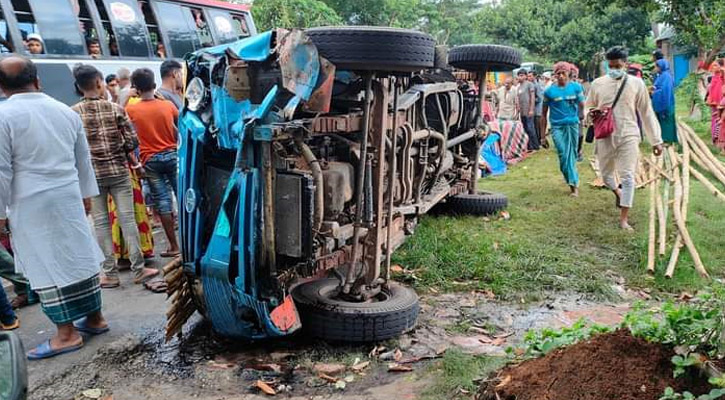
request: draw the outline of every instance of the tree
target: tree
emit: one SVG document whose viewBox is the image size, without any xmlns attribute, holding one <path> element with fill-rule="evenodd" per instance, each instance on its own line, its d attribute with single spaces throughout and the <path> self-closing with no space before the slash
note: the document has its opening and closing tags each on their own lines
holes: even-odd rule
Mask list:
<svg viewBox="0 0 725 400">
<path fill-rule="evenodd" d="M 596 13 L 587 5 L 574 0 L 506 0 L 498 7 L 486 7 L 477 14 L 475 26 L 481 31 L 481 36 L 491 37 L 498 43 L 504 43 L 525 48 L 533 55 L 552 61 L 565 60 L 586 66 L 594 55 L 606 48 L 616 44 L 626 45 L 636 51 L 645 46 L 645 38 L 651 33 L 647 12 L 630 7 L 612 5 L 598 9 Z"/>
<path fill-rule="evenodd" d="M 258 30 L 263 31 L 275 28 L 304 28 L 328 25 L 341 25 L 343 21 L 337 13 L 323 2 L 318 0 L 258 0 L 253 5 L 251 9 Z"/>
<path fill-rule="evenodd" d="M 657 21 L 666 23 L 675 28 L 680 42 L 697 46 L 706 63 L 711 63 L 725 47 L 725 1 L 721 0 L 617 0 L 619 4 L 640 9 L 649 13 Z M 594 7 L 603 7 L 611 1 L 608 0 L 586 0 Z"/>
</svg>

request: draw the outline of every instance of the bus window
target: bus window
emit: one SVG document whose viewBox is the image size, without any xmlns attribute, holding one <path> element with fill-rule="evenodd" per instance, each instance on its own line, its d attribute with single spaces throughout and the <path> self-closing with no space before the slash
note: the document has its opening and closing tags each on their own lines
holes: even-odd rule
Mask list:
<svg viewBox="0 0 725 400">
<path fill-rule="evenodd" d="M 250 32 L 248 26 L 247 21 L 244 15 L 234 14 L 232 16 L 234 28 L 238 36 L 238 39 L 242 39 L 250 36 Z"/>
<path fill-rule="evenodd" d="M 246 28 L 246 23 L 240 21 L 238 16 L 231 16 L 228 12 L 214 9 L 209 9 L 208 14 L 214 31 L 219 43 L 227 43 L 235 41 L 241 38 L 249 36 L 248 31 Z"/>
<path fill-rule="evenodd" d="M 79 27 L 79 22 L 76 16 L 77 11 L 73 9 L 71 1 L 45 0 L 11 0 L 21 33 L 26 44 L 26 52 L 34 54 L 83 55 L 87 54 L 84 40 Z"/>
<path fill-rule="evenodd" d="M 106 21 L 110 21 L 110 25 L 113 29 L 113 34 L 109 39 L 109 46 L 113 54 L 115 46 L 119 55 L 127 57 L 149 57 L 150 53 L 148 31 L 147 33 L 145 21 L 136 0 L 95 0 L 105 26 Z"/>
<path fill-rule="evenodd" d="M 101 39 L 98 31 L 94 25 L 86 0 L 71 0 L 74 1 L 78 11 L 78 17 L 89 55 L 93 58 L 98 58 L 102 56 L 102 52 L 100 44 Z"/>
<path fill-rule="evenodd" d="M 214 45 L 214 44 L 209 27 L 202 10 L 197 8 L 190 8 L 191 13 L 193 17 L 195 29 L 200 42 L 202 47 L 210 47 Z"/>
<path fill-rule="evenodd" d="M 149 0 L 139 0 L 139 5 L 141 8 L 148 31 L 151 44 L 153 51 L 153 56 L 159 58 L 166 58 L 166 51 L 159 30 L 158 23 L 150 4 L 149 5 Z"/>
<path fill-rule="evenodd" d="M 12 53 L 14 51 L 14 47 L 9 33 L 9 29 L 4 16 L 4 12 L 0 4 L 0 54 Z"/>
<path fill-rule="evenodd" d="M 98 39 L 104 41 L 105 41 L 108 46 L 109 50 L 111 56 L 119 56 L 118 45 L 116 41 L 115 35 L 110 22 L 108 15 L 104 6 L 102 0 L 94 0 L 101 19 L 105 33 L 105 37 Z"/>
<path fill-rule="evenodd" d="M 201 41 L 196 32 L 196 25 L 189 9 L 176 4 L 158 1 L 154 2 L 156 14 L 164 17 L 158 19 L 164 35 L 165 34 L 171 49 L 166 49 L 170 54 L 167 55 L 179 58 L 183 57 L 187 53 L 192 52 L 201 47 Z"/>
</svg>

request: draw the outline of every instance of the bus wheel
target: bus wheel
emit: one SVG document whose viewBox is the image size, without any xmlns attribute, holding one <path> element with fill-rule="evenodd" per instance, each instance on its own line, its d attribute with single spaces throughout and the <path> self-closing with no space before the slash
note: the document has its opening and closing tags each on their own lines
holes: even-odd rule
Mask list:
<svg viewBox="0 0 725 400">
<path fill-rule="evenodd" d="M 464 45 L 453 48 L 449 51 L 448 57 L 448 61 L 450 65 L 456 68 L 475 72 L 484 71 L 509 71 L 514 69 L 520 67 L 522 60 L 522 54 L 514 48 L 500 45 L 482 44 L 475 44 L 471 45 Z"/>
<path fill-rule="evenodd" d="M 324 27 L 307 29 L 306 33 L 317 47 L 320 55 L 336 65 L 339 70 L 402 72 L 411 72 L 433 67 L 435 55 L 435 41 L 430 35 L 414 30 L 380 27 L 362 27 L 346 26 L 344 27 Z"/>
<path fill-rule="evenodd" d="M 294 288 L 292 294 L 301 318 L 303 332 L 313 337 L 335 342 L 370 342 L 390 339 L 410 330 L 415 326 L 420 308 L 417 295 L 412 289 L 392 282 L 377 296 L 365 302 L 350 302 L 338 298 L 339 288 L 339 281 L 335 279 L 324 279 L 301 284 Z"/>
</svg>

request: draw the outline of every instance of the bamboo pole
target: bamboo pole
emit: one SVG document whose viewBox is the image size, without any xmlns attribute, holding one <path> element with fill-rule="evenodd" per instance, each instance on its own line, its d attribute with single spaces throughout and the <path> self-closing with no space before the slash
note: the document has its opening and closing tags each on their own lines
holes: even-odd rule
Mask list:
<svg viewBox="0 0 725 400">
<path fill-rule="evenodd" d="M 692 155 L 692 159 L 702 168 L 707 171 L 711 173 L 725 186 L 725 172 L 721 171 L 716 164 L 711 161 L 701 150 L 693 146 L 691 146 Z M 689 142 L 690 146 L 694 143 L 694 141 L 691 134 L 684 135 Z"/>
<path fill-rule="evenodd" d="M 655 204 L 658 222 L 659 230 L 658 240 L 659 246 L 659 255 L 663 257 L 666 253 L 667 241 L 666 243 L 667 222 L 666 215 L 664 211 L 663 200 L 661 194 L 660 178 L 654 183 L 655 189 Z M 658 166 L 660 167 L 664 166 L 663 157 L 658 157 Z"/>
<path fill-rule="evenodd" d="M 661 167 L 659 162 L 660 158 L 659 157 L 655 159 L 657 160 L 652 160 L 645 158 L 644 160 L 649 164 L 650 168 L 654 168 L 657 173 L 655 176 L 658 179 L 660 174 L 661 175 L 665 177 L 669 180 L 671 181 L 673 180 L 672 176 L 667 174 Z M 651 180 L 652 176 L 650 176 Z"/>
<path fill-rule="evenodd" d="M 690 173 L 706 187 L 715 198 L 725 201 L 725 194 L 715 187 L 705 176 L 695 169 L 691 169 Z"/>
<path fill-rule="evenodd" d="M 682 144 L 683 154 L 681 162 L 683 177 L 683 199 L 681 208 L 682 218 L 685 223 L 687 222 L 687 218 L 689 206 L 690 188 L 690 174 L 691 170 L 690 165 L 690 155 L 691 151 L 689 142 L 686 140 L 681 140 Z M 673 249 L 672 255 L 667 267 L 665 275 L 666 278 L 672 278 L 675 270 L 683 242 L 683 238 L 682 233 L 678 232 Z M 680 132 L 683 132 L 685 136 L 690 135 L 681 128 Z"/>
<path fill-rule="evenodd" d="M 649 218 L 649 231 L 648 248 L 647 271 L 649 273 L 654 274 L 655 270 L 656 236 L 656 192 L 655 188 L 657 180 L 649 186 L 650 201 Z M 649 171 L 649 179 L 658 177 L 658 172 L 655 171 L 653 162 L 650 162 Z M 654 154 L 652 157 L 654 160 Z"/>
<path fill-rule="evenodd" d="M 685 127 L 684 128 L 687 132 L 688 137 L 694 145 L 694 147 L 697 147 L 704 156 L 712 162 L 713 166 L 725 175 L 725 166 L 712 152 L 707 144 L 698 136 L 696 134 L 692 128 L 686 125 L 681 123 L 680 125 Z"/>
<path fill-rule="evenodd" d="M 682 236 L 683 240 L 691 255 L 695 264 L 695 268 L 700 275 L 704 277 L 709 277 L 695 246 L 687 229 L 682 214 L 682 202 L 683 192 L 682 183 L 680 177 L 680 173 L 679 169 L 675 169 L 674 173 L 675 183 L 675 197 L 673 209 L 673 215 L 679 231 Z M 670 157 L 674 160 L 676 157 L 673 147 L 669 147 Z"/>
</svg>

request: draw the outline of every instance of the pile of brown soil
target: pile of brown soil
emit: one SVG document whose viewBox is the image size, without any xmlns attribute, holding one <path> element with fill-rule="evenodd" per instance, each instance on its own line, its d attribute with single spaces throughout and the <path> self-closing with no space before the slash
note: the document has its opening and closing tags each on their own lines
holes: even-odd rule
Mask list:
<svg viewBox="0 0 725 400">
<path fill-rule="evenodd" d="M 477 398 L 483 400 L 658 400 L 668 386 L 680 392 L 687 390 L 697 395 L 709 392 L 710 388 L 706 378 L 690 374 L 674 380 L 671 359 L 675 352 L 669 347 L 635 338 L 627 330 L 620 330 L 613 333 L 596 336 L 588 341 L 554 351 L 543 357 L 505 368 L 499 372 L 497 378 L 482 385 Z"/>
</svg>

